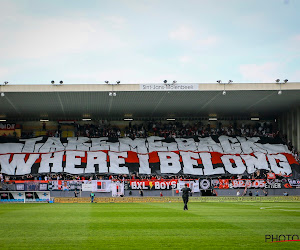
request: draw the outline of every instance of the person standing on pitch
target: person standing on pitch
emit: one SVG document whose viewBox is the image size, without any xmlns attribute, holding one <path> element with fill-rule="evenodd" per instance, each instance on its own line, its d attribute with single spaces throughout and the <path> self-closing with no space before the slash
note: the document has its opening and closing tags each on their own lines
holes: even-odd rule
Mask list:
<svg viewBox="0 0 300 250">
<path fill-rule="evenodd" d="M 95 202 L 94 201 L 95 194 L 92 192 L 90 195 L 91 199 L 91 203 Z"/>
<path fill-rule="evenodd" d="M 187 204 L 189 200 L 189 195 L 192 190 L 189 188 L 187 184 L 185 184 L 185 186 L 181 191 L 183 192 L 182 195 L 183 200 L 184 204 L 184 210 L 188 210 Z"/>
</svg>

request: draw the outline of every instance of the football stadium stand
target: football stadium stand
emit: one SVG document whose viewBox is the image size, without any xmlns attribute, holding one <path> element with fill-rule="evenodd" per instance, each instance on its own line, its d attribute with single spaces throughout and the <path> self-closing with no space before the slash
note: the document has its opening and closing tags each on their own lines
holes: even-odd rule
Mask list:
<svg viewBox="0 0 300 250">
<path fill-rule="evenodd" d="M 278 84 L 231 84 L 227 86 L 225 95 L 221 84 L 175 84 L 73 85 L 9 85 L 1 86 L 0 111 L 0 155 L 1 201 L 11 199 L 25 201 L 30 196 L 36 195 L 37 201 L 45 201 L 40 196 L 45 194 L 58 197 L 73 196 L 87 197 L 91 191 L 98 192 L 98 196 L 138 196 L 143 189 L 145 196 L 178 196 L 182 186 L 186 183 L 192 188 L 195 196 L 247 196 L 250 192 L 257 196 L 283 195 L 287 193 L 291 195 L 299 195 L 300 179 L 299 153 L 300 145 L 300 90 L 299 83 L 289 83 L 281 86 L 281 94 L 278 93 Z"/>
</svg>

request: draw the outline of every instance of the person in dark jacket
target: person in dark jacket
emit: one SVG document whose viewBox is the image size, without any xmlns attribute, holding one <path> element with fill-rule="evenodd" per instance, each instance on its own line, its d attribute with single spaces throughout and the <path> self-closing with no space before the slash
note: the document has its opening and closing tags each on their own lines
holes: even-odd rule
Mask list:
<svg viewBox="0 0 300 250">
<path fill-rule="evenodd" d="M 187 185 L 186 183 L 185 186 L 181 191 L 182 191 L 182 196 L 184 204 L 184 210 L 188 210 L 187 204 L 189 200 L 189 196 L 191 191 L 192 191 Z"/>
</svg>

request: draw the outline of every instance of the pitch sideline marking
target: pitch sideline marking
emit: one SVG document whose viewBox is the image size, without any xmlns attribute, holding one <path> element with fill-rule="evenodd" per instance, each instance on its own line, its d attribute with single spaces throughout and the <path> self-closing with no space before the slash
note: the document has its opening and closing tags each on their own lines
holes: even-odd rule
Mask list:
<svg viewBox="0 0 300 250">
<path fill-rule="evenodd" d="M 296 212 L 300 212 L 300 208 L 299 210 L 285 209 L 283 209 L 271 207 L 260 207 L 260 209 L 276 210 L 286 211 L 290 212 L 291 211 Z"/>
</svg>

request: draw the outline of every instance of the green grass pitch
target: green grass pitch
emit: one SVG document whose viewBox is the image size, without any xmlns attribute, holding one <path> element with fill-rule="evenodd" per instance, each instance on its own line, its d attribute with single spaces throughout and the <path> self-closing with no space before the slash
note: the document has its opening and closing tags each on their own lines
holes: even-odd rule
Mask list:
<svg viewBox="0 0 300 250">
<path fill-rule="evenodd" d="M 272 243 L 265 243 L 265 234 L 274 235 L 300 235 L 300 203 L 294 202 L 258 203 L 254 202 L 240 203 L 211 203 L 189 202 L 189 211 L 183 211 L 183 203 L 139 203 L 55 204 L 0 204 L 0 249 L 146 249 L 300 249 L 300 241 Z"/>
</svg>

